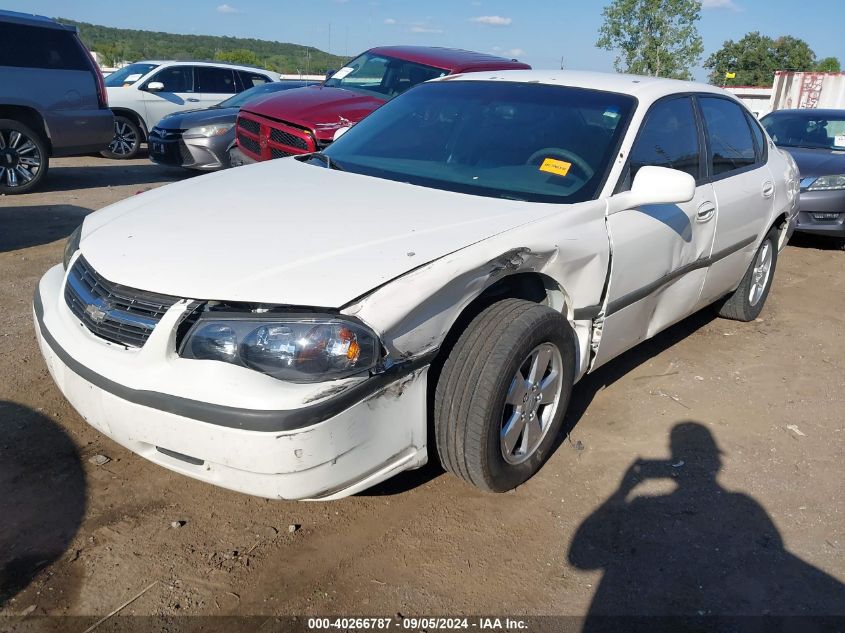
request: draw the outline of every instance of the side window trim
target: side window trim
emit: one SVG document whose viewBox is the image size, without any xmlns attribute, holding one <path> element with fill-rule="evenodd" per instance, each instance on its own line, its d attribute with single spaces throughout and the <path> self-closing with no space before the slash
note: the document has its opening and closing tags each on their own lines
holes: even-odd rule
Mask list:
<svg viewBox="0 0 845 633">
<path fill-rule="evenodd" d="M 755 148 L 755 162 L 742 168 L 732 170 L 715 175 L 709 172 L 713 162 L 712 147 L 701 107 L 697 100 L 702 98 L 723 100 L 735 105 L 738 105 L 745 119 L 746 125 L 750 125 L 746 115 L 746 108 L 739 102 L 729 97 L 714 93 L 695 93 L 696 106 L 700 114 L 701 121 L 701 125 L 704 130 L 707 143 L 707 164 L 709 177 L 708 182 L 712 183 L 761 168 L 766 162 L 758 162 L 756 150 L 757 144 L 755 136 L 750 128 L 748 130 Z"/>
<path fill-rule="evenodd" d="M 747 123 L 751 129 L 754 142 L 757 152 L 756 151 L 757 162 L 761 165 L 768 163 L 768 148 L 766 140 L 766 135 L 759 123 L 751 112 L 748 111 L 743 108 Z M 762 137 L 762 147 L 758 144 Z M 757 133 L 754 132 L 756 128 Z"/>
<path fill-rule="evenodd" d="M 690 92 L 673 94 L 662 97 L 651 104 L 643 117 L 642 122 L 631 145 L 626 161 L 611 195 L 622 192 L 625 182 L 629 175 L 631 166 L 631 158 L 635 147 L 640 140 L 649 117 L 657 107 L 673 100 L 689 99 L 696 124 L 696 132 L 699 156 L 699 176 L 696 180 L 697 187 L 710 182 L 709 174 L 707 168 L 710 162 L 708 156 L 703 151 L 705 137 L 702 118 L 701 118 L 696 99 L 696 94 Z"/>
</svg>

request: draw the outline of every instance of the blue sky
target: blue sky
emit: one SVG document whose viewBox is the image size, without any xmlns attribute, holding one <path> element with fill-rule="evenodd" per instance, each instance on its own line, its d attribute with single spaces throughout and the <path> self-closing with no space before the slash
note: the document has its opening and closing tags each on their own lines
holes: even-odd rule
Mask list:
<svg viewBox="0 0 845 633">
<path fill-rule="evenodd" d="M 352 56 L 374 45 L 403 44 L 450 46 L 514 56 L 539 68 L 558 68 L 562 57 L 567 68 L 612 71 L 613 54 L 594 48 L 605 0 L 325 0 L 164 0 L 129 1 L 99 0 L 4 0 L 0 8 L 64 17 L 110 26 L 172 32 L 252 37 L 310 45 L 341 55 Z M 704 39 L 705 57 L 728 39 L 737 39 L 753 29 L 772 36 L 792 35 L 806 40 L 819 57 L 836 56 L 845 64 L 845 0 L 705 0 L 699 30 Z M 696 78 L 703 79 L 706 73 L 698 68 Z"/>
</svg>

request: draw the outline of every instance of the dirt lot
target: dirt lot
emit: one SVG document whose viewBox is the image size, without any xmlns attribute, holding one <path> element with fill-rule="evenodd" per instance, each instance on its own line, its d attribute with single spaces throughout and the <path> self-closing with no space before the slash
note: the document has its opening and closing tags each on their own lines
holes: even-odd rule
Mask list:
<svg viewBox="0 0 845 633">
<path fill-rule="evenodd" d="M 759 321 L 746 325 L 697 314 L 577 384 L 568 422 L 571 432 L 536 478 L 509 495 L 485 495 L 432 467 L 397 478 L 368 493 L 334 503 L 294 503 L 262 500 L 222 490 L 169 472 L 127 452 L 86 425 L 54 388 L 33 337 L 30 302 L 38 277 L 61 258 L 64 239 L 87 213 L 146 189 L 186 177 L 142 159 L 122 163 L 89 157 L 53 161 L 47 191 L 0 200 L 0 494 L 0 614 L 105 615 L 157 581 L 122 614 L 495 614 L 678 613 L 845 613 L 845 426 L 842 406 L 845 387 L 845 254 L 813 241 L 788 246 L 781 256 L 768 305 Z M 97 467 L 90 458 L 105 454 L 112 461 Z M 643 459 L 638 481 L 628 468 Z"/>
</svg>

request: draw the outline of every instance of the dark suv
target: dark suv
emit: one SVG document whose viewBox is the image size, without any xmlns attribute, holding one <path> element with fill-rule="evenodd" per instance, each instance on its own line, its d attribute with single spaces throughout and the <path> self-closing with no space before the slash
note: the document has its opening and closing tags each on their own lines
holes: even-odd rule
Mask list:
<svg viewBox="0 0 845 633">
<path fill-rule="evenodd" d="M 49 157 L 89 153 L 107 147 L 113 135 L 113 115 L 109 108 L 102 74 L 77 36 L 75 28 L 59 24 L 45 17 L 0 10 L 0 194 L 15 194 L 29 192 L 46 177 Z"/>
</svg>

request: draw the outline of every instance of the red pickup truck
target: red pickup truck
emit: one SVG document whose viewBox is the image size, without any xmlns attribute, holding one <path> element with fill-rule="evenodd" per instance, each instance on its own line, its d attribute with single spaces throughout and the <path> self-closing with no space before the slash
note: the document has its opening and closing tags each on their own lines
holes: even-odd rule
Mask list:
<svg viewBox="0 0 845 633">
<path fill-rule="evenodd" d="M 331 143 L 337 130 L 353 125 L 389 100 L 415 85 L 444 75 L 493 70 L 531 69 L 529 65 L 517 61 L 480 53 L 454 49 L 409 46 L 372 48 L 349 62 L 320 85 L 283 92 L 241 108 L 237 121 L 236 135 L 238 147 L 245 160 L 232 162 L 253 162 L 317 151 Z"/>
</svg>

